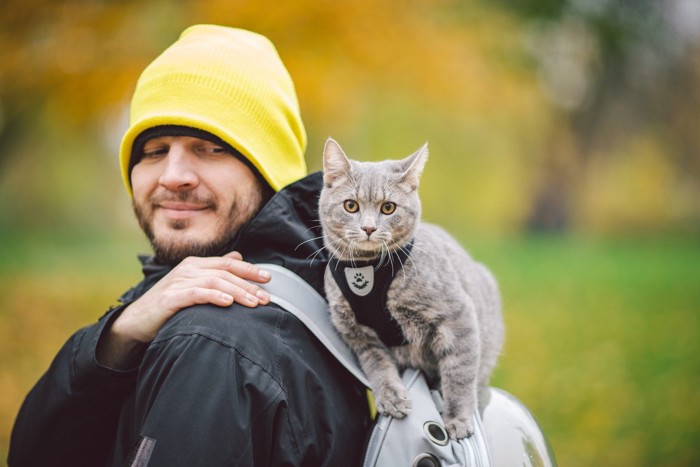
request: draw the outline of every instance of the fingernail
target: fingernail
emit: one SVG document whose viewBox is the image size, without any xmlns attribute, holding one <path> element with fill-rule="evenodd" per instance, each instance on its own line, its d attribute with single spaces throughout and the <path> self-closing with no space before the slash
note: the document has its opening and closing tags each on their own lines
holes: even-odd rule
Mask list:
<svg viewBox="0 0 700 467">
<path fill-rule="evenodd" d="M 262 270 L 262 268 L 259 272 L 259 277 L 263 279 L 270 279 L 271 277 L 271 273 L 265 270 Z"/>
<path fill-rule="evenodd" d="M 260 290 L 256 292 L 256 296 L 260 299 L 264 301 L 268 301 L 269 299 L 269 294 L 266 292 L 262 290 Z"/>
</svg>

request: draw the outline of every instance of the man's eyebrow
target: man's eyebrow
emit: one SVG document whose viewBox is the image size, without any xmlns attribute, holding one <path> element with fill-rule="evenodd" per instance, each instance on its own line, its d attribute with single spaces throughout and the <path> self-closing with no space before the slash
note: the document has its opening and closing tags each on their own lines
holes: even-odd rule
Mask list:
<svg viewBox="0 0 700 467">
<path fill-rule="evenodd" d="M 144 144 L 144 146 L 150 143 L 158 143 L 163 142 L 170 139 L 172 137 L 164 135 L 160 135 L 162 136 L 156 136 L 152 138 L 149 138 Z"/>
</svg>

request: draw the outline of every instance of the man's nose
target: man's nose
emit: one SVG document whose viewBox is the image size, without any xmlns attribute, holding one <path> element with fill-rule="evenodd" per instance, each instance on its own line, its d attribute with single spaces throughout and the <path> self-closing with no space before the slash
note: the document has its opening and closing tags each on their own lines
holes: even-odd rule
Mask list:
<svg viewBox="0 0 700 467">
<path fill-rule="evenodd" d="M 195 156 L 186 149 L 178 145 L 172 145 L 169 149 L 164 161 L 164 166 L 158 182 L 163 186 L 174 191 L 188 190 L 197 186 L 198 182 L 198 178 L 195 167 L 194 160 Z"/>
</svg>

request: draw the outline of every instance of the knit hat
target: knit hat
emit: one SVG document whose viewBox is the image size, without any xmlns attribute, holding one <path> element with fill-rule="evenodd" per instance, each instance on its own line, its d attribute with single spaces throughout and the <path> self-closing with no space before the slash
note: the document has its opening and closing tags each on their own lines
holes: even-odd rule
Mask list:
<svg viewBox="0 0 700 467">
<path fill-rule="evenodd" d="M 240 152 L 259 172 L 272 188 L 276 191 L 306 175 L 307 170 L 304 158 L 306 136 L 293 83 L 273 44 L 265 37 L 246 30 L 210 25 L 195 25 L 185 30 L 177 41 L 167 49 L 146 68 L 139 78 L 131 104 L 130 125 L 122 140 L 120 151 L 120 163 L 124 184 L 131 195 L 130 170 L 134 164 L 131 160 L 134 142 L 139 135 L 151 128 L 172 125 L 203 130 L 219 138 Z"/>
</svg>

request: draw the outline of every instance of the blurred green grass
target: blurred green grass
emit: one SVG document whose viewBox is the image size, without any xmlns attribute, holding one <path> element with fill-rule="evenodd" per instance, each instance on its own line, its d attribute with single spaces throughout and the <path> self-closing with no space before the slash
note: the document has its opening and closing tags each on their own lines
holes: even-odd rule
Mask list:
<svg viewBox="0 0 700 467">
<path fill-rule="evenodd" d="M 700 239 L 691 236 L 624 239 L 599 239 L 568 237 L 494 237 L 466 234 L 459 237 L 476 258 L 488 264 L 498 276 L 503 294 L 507 334 L 505 351 L 491 383 L 515 394 L 533 411 L 549 438 L 561 466 L 619 465 L 668 466 L 700 465 L 700 402 L 696 389 L 700 384 L 700 322 Z M 148 249 L 140 238 L 87 234 L 35 233 L 31 235 L 0 234 L 0 392 L 0 455 L 5 459 L 12 423 L 23 397 L 47 366 L 59 347 L 74 330 L 97 319 L 118 296 L 141 277 L 135 254 Z"/>
<path fill-rule="evenodd" d="M 561 466 L 609 465 L 668 466 L 700 465 L 700 455 L 696 447 L 700 439 L 700 403 L 696 389 L 700 381 L 700 357 L 698 353 L 700 293 L 700 243 L 697 238 L 663 238 L 599 240 L 549 237 L 534 237 L 506 242 L 491 242 L 483 247 L 483 256 L 501 280 L 507 329 L 506 349 L 493 383 L 514 393 L 532 409 L 550 438 Z"/>
</svg>

